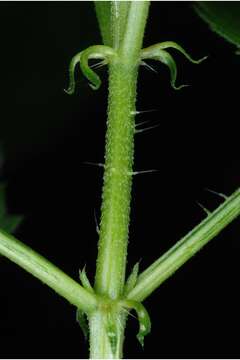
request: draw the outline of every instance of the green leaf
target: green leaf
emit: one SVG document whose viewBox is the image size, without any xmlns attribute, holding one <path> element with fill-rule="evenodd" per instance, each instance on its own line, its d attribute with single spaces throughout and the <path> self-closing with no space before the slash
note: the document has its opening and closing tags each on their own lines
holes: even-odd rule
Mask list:
<svg viewBox="0 0 240 360">
<path fill-rule="evenodd" d="M 166 51 L 164 49 L 172 48 L 179 51 L 180 52 L 191 62 L 195 64 L 199 64 L 207 58 L 206 56 L 200 59 L 196 60 L 193 59 L 181 46 L 176 43 L 172 41 L 165 41 L 148 47 L 141 50 L 141 59 L 151 59 L 159 61 L 168 66 L 169 70 L 170 70 L 171 82 L 172 87 L 176 90 L 178 90 L 184 87 L 188 86 L 189 85 L 184 85 L 176 86 L 177 72 L 177 68 L 176 63 L 173 57 Z"/>
<path fill-rule="evenodd" d="M 189 85 L 182 85 L 176 86 L 177 70 L 176 62 L 175 61 L 171 55 L 166 51 L 164 50 L 160 50 L 159 53 L 158 58 L 155 58 L 164 64 L 167 65 L 170 71 L 171 81 L 171 85 L 175 90 L 179 90 L 185 87 Z"/>
<path fill-rule="evenodd" d="M 64 89 L 64 90 L 67 94 L 72 95 L 74 93 L 75 89 L 75 69 L 77 65 L 80 61 L 81 57 L 81 52 L 77 54 L 72 58 L 72 59 L 69 66 L 69 85 L 67 89 Z"/>
<path fill-rule="evenodd" d="M 139 262 L 135 264 L 125 284 L 123 293 L 124 293 L 125 296 L 133 289 L 136 284 L 138 276 L 139 270 Z"/>
<path fill-rule="evenodd" d="M 110 46 L 115 48 L 115 49 L 119 48 L 124 35 L 127 21 L 128 17 L 128 13 L 131 1 L 95 1 L 95 7 L 100 29 L 104 45 Z"/>
<path fill-rule="evenodd" d="M 207 56 L 205 56 L 199 59 L 194 59 L 185 51 L 183 47 L 181 47 L 178 43 L 171 41 L 166 41 L 152 46 L 152 48 L 167 49 L 171 48 L 177 50 L 185 56 L 186 58 L 187 59 L 194 64 L 199 64 L 206 59 L 207 59 Z"/>
<path fill-rule="evenodd" d="M 23 220 L 23 216 L 17 215 L 12 215 L 8 214 L 6 203 L 6 184 L 4 183 L 0 183 L 0 228 L 5 231 L 9 233 L 14 233 L 14 232 L 22 221 Z"/>
<path fill-rule="evenodd" d="M 113 43 L 113 47 L 118 49 L 123 39 L 125 32 L 126 24 L 127 22 L 129 9 L 131 1 L 113 1 L 111 2 L 112 6 L 112 22 L 111 27 L 112 25 Z"/>
<path fill-rule="evenodd" d="M 0 219 L 0 225 L 3 230 L 9 233 L 14 233 L 19 225 L 20 225 L 23 220 L 24 217 L 20 215 L 8 215 L 8 214 L 4 216 L 6 217 Z"/>
<path fill-rule="evenodd" d="M 69 66 L 69 84 L 68 88 L 64 90 L 67 94 L 72 95 L 75 90 L 75 69 L 79 62 L 80 67 L 84 75 L 90 82 L 90 86 L 93 90 L 97 90 L 101 84 L 101 80 L 97 74 L 93 71 L 88 63 L 90 59 L 99 59 L 103 60 L 100 64 L 102 65 L 107 64 L 110 58 L 115 55 L 115 51 L 110 47 L 102 45 L 95 45 L 91 46 L 75 55 L 72 59 Z"/>
<path fill-rule="evenodd" d="M 108 46 L 112 46 L 112 42 L 111 23 L 111 2 L 109 1 L 95 1 L 95 8 L 101 33 L 102 39 L 103 39 L 103 43 Z"/>
<path fill-rule="evenodd" d="M 237 2 L 221 2 L 217 1 L 215 2 L 211 1 L 207 1 L 203 2 L 201 1 L 194 4 L 194 8 L 200 17 L 209 24 L 210 28 L 226 40 L 238 47 L 240 46 L 240 3 L 236 1 Z"/>
<path fill-rule="evenodd" d="M 101 85 L 101 80 L 97 73 L 92 70 L 88 62 L 91 57 L 92 54 L 94 54 L 94 49 L 98 47 L 96 46 L 92 46 L 81 52 L 80 65 L 82 71 L 85 76 L 89 81 L 89 84 L 92 89 L 95 90 L 99 89 L 99 88 Z M 100 57 L 95 57 L 98 58 Z"/>
<path fill-rule="evenodd" d="M 131 300 L 123 300 L 122 305 L 124 308 L 131 309 L 129 310 L 134 309 L 136 312 L 138 317 L 139 325 L 139 331 L 137 335 L 137 338 L 142 347 L 144 347 L 144 337 L 150 333 L 151 331 L 151 320 L 149 315 L 146 309 L 142 304 L 142 303 Z"/>
<path fill-rule="evenodd" d="M 84 335 L 85 339 L 86 341 L 88 337 L 88 326 L 86 316 L 84 312 L 82 310 L 78 309 L 77 308 L 76 315 L 76 319 Z"/>
<path fill-rule="evenodd" d="M 87 290 L 92 293 L 94 293 L 94 291 L 88 278 L 86 273 L 85 266 L 84 267 L 82 271 L 80 269 L 79 273 L 79 277 L 83 287 Z"/>
</svg>

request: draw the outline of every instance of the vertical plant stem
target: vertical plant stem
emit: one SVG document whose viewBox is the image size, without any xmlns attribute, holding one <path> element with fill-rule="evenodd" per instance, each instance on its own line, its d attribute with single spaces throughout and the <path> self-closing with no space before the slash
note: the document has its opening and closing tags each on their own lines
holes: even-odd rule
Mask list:
<svg viewBox="0 0 240 360">
<path fill-rule="evenodd" d="M 90 359 L 121 359 L 123 355 L 124 330 L 126 322 L 126 315 L 118 312 L 113 317 L 114 321 L 115 319 L 116 330 L 118 334 L 116 348 L 115 352 L 113 354 L 106 328 L 109 317 L 108 310 L 103 310 L 96 311 L 89 316 L 90 338 Z"/>
<path fill-rule="evenodd" d="M 130 3 L 124 36 L 117 51 L 117 55 L 109 66 L 109 88 L 108 111 L 105 156 L 105 166 L 102 199 L 99 243 L 97 265 L 95 281 L 95 289 L 98 294 L 114 301 L 121 296 L 125 280 L 128 234 L 130 218 L 130 208 L 134 151 L 134 139 L 135 125 L 134 121 L 137 77 L 139 64 L 139 56 L 142 45 L 144 30 L 148 13 L 149 1 L 140 2 L 136 1 Z M 90 358 L 118 358 L 122 356 L 122 347 L 125 324 L 124 317 L 120 309 L 112 314 L 108 310 L 100 308 L 89 317 L 90 333 Z M 116 353 L 112 352 L 106 330 L 106 325 L 108 317 L 113 315 L 113 319 L 116 323 L 117 337 L 117 344 Z"/>
<path fill-rule="evenodd" d="M 131 191 L 132 179 L 133 153 L 134 141 L 134 118 L 136 91 L 137 69 L 136 65 L 132 66 L 126 66 L 120 57 L 109 66 L 109 103 L 106 142 L 105 164 L 104 183 L 102 201 L 99 246 L 99 252 L 97 265 L 96 282 L 96 291 L 101 294 L 106 295 L 113 299 L 118 298 L 121 294 L 124 283 L 129 221 Z"/>
<path fill-rule="evenodd" d="M 117 298 L 121 295 L 125 278 L 126 261 L 131 193 L 135 125 L 134 120 L 135 109 L 137 76 L 139 63 L 139 54 L 142 46 L 142 42 L 146 20 L 148 12 L 148 2 L 131 2 L 128 15 L 125 34 L 118 52 L 118 56 L 113 60 L 109 67 L 109 94 L 107 127 L 105 157 L 105 167 L 102 200 L 99 246 L 95 284 L 96 291 L 100 294 L 105 295 L 113 299 Z"/>
</svg>

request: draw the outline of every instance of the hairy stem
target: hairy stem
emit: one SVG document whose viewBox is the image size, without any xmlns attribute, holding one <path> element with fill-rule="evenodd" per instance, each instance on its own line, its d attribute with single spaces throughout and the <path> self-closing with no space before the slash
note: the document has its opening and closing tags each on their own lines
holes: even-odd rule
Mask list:
<svg viewBox="0 0 240 360">
<path fill-rule="evenodd" d="M 134 139 L 135 125 L 134 121 L 137 77 L 144 30 L 148 13 L 149 1 L 129 3 L 127 22 L 116 22 L 125 26 L 124 36 L 115 48 L 117 56 L 109 63 L 109 89 L 108 110 L 107 131 L 106 136 L 104 180 L 102 198 L 100 230 L 98 254 L 95 282 L 95 289 L 98 294 L 113 300 L 117 299 L 122 295 L 125 279 L 128 236 L 130 217 L 130 208 L 134 151 Z M 90 358 L 118 358 L 122 356 L 122 348 L 125 324 L 120 310 L 115 314 L 117 339 L 117 347 L 115 353 L 110 345 L 106 327 L 106 311 L 99 309 L 89 317 L 90 333 Z"/>
<path fill-rule="evenodd" d="M 107 321 L 108 323 L 110 312 L 106 311 L 100 309 L 90 314 L 89 318 L 90 336 L 90 353 L 91 351 L 90 359 L 109 359 L 113 358 L 117 359 L 121 359 L 123 355 L 124 330 L 126 322 L 126 316 L 120 311 L 116 312 L 113 319 L 115 323 L 117 337 L 116 348 L 113 354 L 113 348 L 111 347 L 107 331 Z"/>
<path fill-rule="evenodd" d="M 102 211 L 100 228 L 99 251 L 97 266 L 96 281 L 96 291 L 115 299 L 121 294 L 124 284 L 128 234 L 132 175 L 134 136 L 134 119 L 136 88 L 137 69 L 136 66 L 126 66 L 120 57 L 109 67 L 109 93 L 108 126 L 106 138 L 106 145 L 105 166 Z"/>
<path fill-rule="evenodd" d="M 95 285 L 96 290 L 99 294 L 106 295 L 113 299 L 117 298 L 121 295 L 124 285 L 128 235 L 132 177 L 134 137 L 135 126 L 134 121 L 136 94 L 136 86 L 139 61 L 139 56 L 142 44 L 144 29 L 148 11 L 148 2 L 132 2 L 129 11 L 125 35 L 116 56 L 109 66 L 109 98 L 107 128 L 105 155 L 105 166 L 101 213 L 99 248 Z"/>
</svg>

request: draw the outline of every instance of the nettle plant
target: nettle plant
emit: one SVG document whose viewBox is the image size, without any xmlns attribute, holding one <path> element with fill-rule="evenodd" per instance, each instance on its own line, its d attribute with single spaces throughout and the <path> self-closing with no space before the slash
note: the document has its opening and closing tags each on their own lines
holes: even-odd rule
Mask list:
<svg viewBox="0 0 240 360">
<path fill-rule="evenodd" d="M 1 189 L 1 210 L 0 253 L 8 258 L 42 281 L 77 308 L 77 319 L 86 337 L 89 336 L 90 358 L 121 358 L 123 354 L 124 332 L 128 316 L 133 309 L 139 321 L 139 330 L 137 338 L 143 347 L 145 337 L 151 331 L 151 319 L 142 302 L 180 267 L 240 214 L 240 188 L 228 197 L 224 196 L 224 202 L 213 212 L 207 211 L 205 219 L 144 271 L 139 274 L 139 264 L 134 265 L 130 275 L 126 277 L 127 250 L 130 213 L 131 192 L 133 176 L 139 173 L 133 169 L 134 155 L 134 135 L 144 129 L 135 125 L 135 116 L 138 112 L 135 107 L 138 70 L 141 65 L 146 65 L 149 59 L 161 62 L 169 67 L 172 89 L 180 89 L 186 85 L 176 86 L 177 68 L 171 51 L 178 51 L 190 61 L 198 64 L 206 58 L 195 60 L 175 41 L 166 41 L 143 48 L 143 38 L 150 5 L 148 1 L 114 2 L 96 2 L 96 12 L 104 44 L 90 46 L 73 57 L 69 67 L 70 83 L 66 93 L 73 94 L 75 89 L 75 74 L 76 66 L 80 66 L 92 89 L 97 90 L 101 84 L 101 80 L 95 71 L 97 67 L 107 65 L 109 73 L 109 89 L 107 126 L 104 171 L 98 253 L 96 268 L 95 283 L 91 285 L 84 268 L 80 273 L 80 283 L 75 281 L 39 254 L 9 234 L 22 219 L 18 217 L 9 217 L 4 206 L 4 185 Z M 195 7 L 202 18 L 209 22 L 213 29 L 238 46 L 240 41 L 229 21 L 227 12 L 222 12 L 212 3 L 196 3 Z M 91 67 L 88 61 L 93 59 L 101 61 Z"/>
</svg>

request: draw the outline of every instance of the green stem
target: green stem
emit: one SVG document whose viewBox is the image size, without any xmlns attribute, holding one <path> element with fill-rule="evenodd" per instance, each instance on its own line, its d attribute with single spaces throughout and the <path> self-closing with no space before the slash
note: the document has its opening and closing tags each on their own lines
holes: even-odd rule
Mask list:
<svg viewBox="0 0 240 360">
<path fill-rule="evenodd" d="M 102 200 L 99 246 L 95 284 L 96 292 L 116 300 L 121 294 L 124 287 L 128 236 L 130 206 L 132 179 L 133 155 L 135 125 L 134 121 L 136 94 L 136 86 L 139 62 L 139 58 L 145 25 L 148 12 L 148 2 L 131 2 L 126 27 L 125 35 L 116 56 L 109 65 L 109 99 L 107 129 L 105 155 L 105 168 Z"/>
<path fill-rule="evenodd" d="M 136 86 L 137 72 L 136 66 L 127 66 L 123 64 L 122 59 L 118 57 L 109 67 L 109 94 L 108 127 L 106 137 L 105 169 L 104 180 L 102 210 L 100 229 L 99 248 L 96 277 L 96 291 L 101 294 L 107 295 L 113 299 L 119 297 L 123 288 L 125 277 L 125 269 L 127 249 L 129 219 L 132 175 L 134 136 L 134 119 Z"/>
<path fill-rule="evenodd" d="M 94 310 L 97 306 L 97 301 L 95 296 L 87 291 L 81 286 L 67 275 L 42 256 L 27 246 L 10 235 L 1 230 L 0 231 L 0 254 L 1 254 L 20 266 L 40 280 L 66 299 L 72 304 L 79 308 L 83 311 L 88 313 Z"/>
<path fill-rule="evenodd" d="M 238 189 L 221 205 L 212 213 L 177 243 L 167 252 L 156 261 L 139 276 L 137 283 L 133 290 L 128 293 L 128 298 L 137 301 L 142 301 L 147 297 L 167 279 L 179 268 L 205 245 L 228 225 L 232 221 L 240 214 L 240 189 Z"/>
<path fill-rule="evenodd" d="M 130 217 L 130 207 L 133 167 L 134 153 L 135 114 L 136 88 L 139 63 L 145 25 L 148 13 L 149 1 L 140 2 L 129 2 L 127 23 L 120 21 L 117 26 L 125 26 L 124 36 L 118 43 L 120 47 L 115 48 L 117 56 L 109 63 L 109 88 L 108 111 L 105 156 L 105 168 L 102 198 L 100 232 L 97 265 L 95 281 L 95 291 L 108 299 L 117 299 L 122 295 L 125 279 L 128 236 Z M 110 345 L 109 336 L 107 332 L 107 323 L 112 310 L 99 309 L 89 316 L 90 334 L 90 358 L 121 358 L 125 324 L 125 318 L 119 308 L 114 314 L 117 338 L 116 352 Z"/>
<path fill-rule="evenodd" d="M 107 325 L 109 318 L 110 312 L 99 309 L 91 314 L 89 317 L 90 337 L 90 359 L 110 359 L 114 358 L 117 359 L 121 359 L 123 355 L 124 330 L 126 322 L 126 316 L 120 311 L 116 313 L 114 319 L 116 328 L 117 338 L 117 342 L 114 354 L 112 350 L 107 332 Z"/>
</svg>

